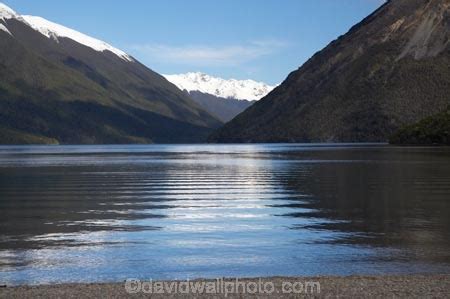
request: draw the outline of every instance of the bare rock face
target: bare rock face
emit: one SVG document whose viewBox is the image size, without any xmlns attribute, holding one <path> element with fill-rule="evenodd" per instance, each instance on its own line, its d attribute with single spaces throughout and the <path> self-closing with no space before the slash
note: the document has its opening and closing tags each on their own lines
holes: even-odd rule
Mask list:
<svg viewBox="0 0 450 299">
<path fill-rule="evenodd" d="M 450 25 L 450 4 L 444 1 L 438 2 L 436 6 L 430 4 L 422 10 L 417 12 L 421 14 L 419 24 L 412 29 L 413 31 L 412 36 L 399 57 L 401 59 L 411 54 L 416 59 L 421 59 L 438 56 L 441 53 L 449 46 L 449 39 L 448 37 Z"/>
<path fill-rule="evenodd" d="M 352 142 L 387 141 L 388 137 L 399 128 L 445 110 L 450 103 L 450 0 L 390 0 L 343 36 L 332 42 L 324 49 L 316 54 L 300 68 L 290 74 L 284 82 L 267 96 L 252 106 L 212 135 L 209 140 L 222 142 Z"/>
</svg>

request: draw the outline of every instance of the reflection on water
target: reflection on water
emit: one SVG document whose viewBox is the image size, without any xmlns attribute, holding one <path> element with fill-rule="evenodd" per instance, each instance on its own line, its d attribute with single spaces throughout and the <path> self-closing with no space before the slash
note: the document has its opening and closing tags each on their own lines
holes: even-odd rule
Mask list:
<svg viewBox="0 0 450 299">
<path fill-rule="evenodd" d="M 285 275 L 407 273 L 431 272 L 450 273 L 450 150 L 446 148 L 399 148 L 376 145 L 170 145 L 148 146 L 48 146 L 0 147 L 0 283 L 32 283 L 98 281 L 120 281 L 129 277 L 151 279 L 200 277 Z"/>
</svg>

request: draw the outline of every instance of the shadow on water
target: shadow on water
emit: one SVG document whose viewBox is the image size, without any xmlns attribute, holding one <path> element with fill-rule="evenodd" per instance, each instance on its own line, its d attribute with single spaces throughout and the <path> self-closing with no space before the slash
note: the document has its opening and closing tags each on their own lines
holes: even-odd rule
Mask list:
<svg viewBox="0 0 450 299">
<path fill-rule="evenodd" d="M 281 215 L 285 217 L 306 218 L 319 218 L 333 220 L 329 222 L 290 227 L 294 229 L 306 229 L 339 231 L 346 234 L 341 238 L 329 240 L 329 242 L 378 246 L 403 246 L 420 247 L 424 250 L 445 253 L 438 258 L 450 262 L 450 255 L 445 252 L 450 246 L 450 240 L 448 236 L 450 229 L 450 205 L 449 201 L 450 187 L 449 155 L 448 151 L 429 152 L 420 149 L 407 151 L 381 149 L 357 153 L 350 151 L 343 151 L 319 158 L 328 162 L 294 165 L 289 168 L 291 173 L 280 178 L 280 183 L 288 190 L 311 195 L 300 203 L 293 202 L 274 206 L 294 208 L 294 211 Z M 308 209 L 304 212 L 296 212 L 296 208 Z M 432 253 L 429 257 L 436 256 Z"/>
</svg>

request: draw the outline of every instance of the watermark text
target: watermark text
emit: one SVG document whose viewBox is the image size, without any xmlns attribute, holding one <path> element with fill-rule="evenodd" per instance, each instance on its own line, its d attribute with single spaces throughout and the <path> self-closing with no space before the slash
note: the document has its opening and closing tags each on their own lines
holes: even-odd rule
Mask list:
<svg viewBox="0 0 450 299">
<path fill-rule="evenodd" d="M 126 293 L 133 294 L 139 293 L 152 294 L 221 294 L 225 296 L 232 294 L 320 294 L 320 283 L 317 281 L 283 281 L 276 283 L 267 279 L 228 279 L 218 278 L 214 280 L 196 280 L 174 281 L 152 281 L 154 280 L 145 281 L 131 278 L 126 280 L 125 285 Z"/>
</svg>

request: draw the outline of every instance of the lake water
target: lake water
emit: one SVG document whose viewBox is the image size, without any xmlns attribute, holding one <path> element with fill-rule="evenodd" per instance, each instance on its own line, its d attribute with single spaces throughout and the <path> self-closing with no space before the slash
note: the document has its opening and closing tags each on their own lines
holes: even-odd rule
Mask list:
<svg viewBox="0 0 450 299">
<path fill-rule="evenodd" d="M 285 275 L 338 275 L 394 273 L 450 273 L 450 149 L 394 147 L 382 145 L 162 145 L 138 146 L 0 146 L 0 284 L 27 284 L 65 282 L 122 281 L 127 278 L 160 279 L 214 278 L 225 276 L 251 277 Z"/>
</svg>

